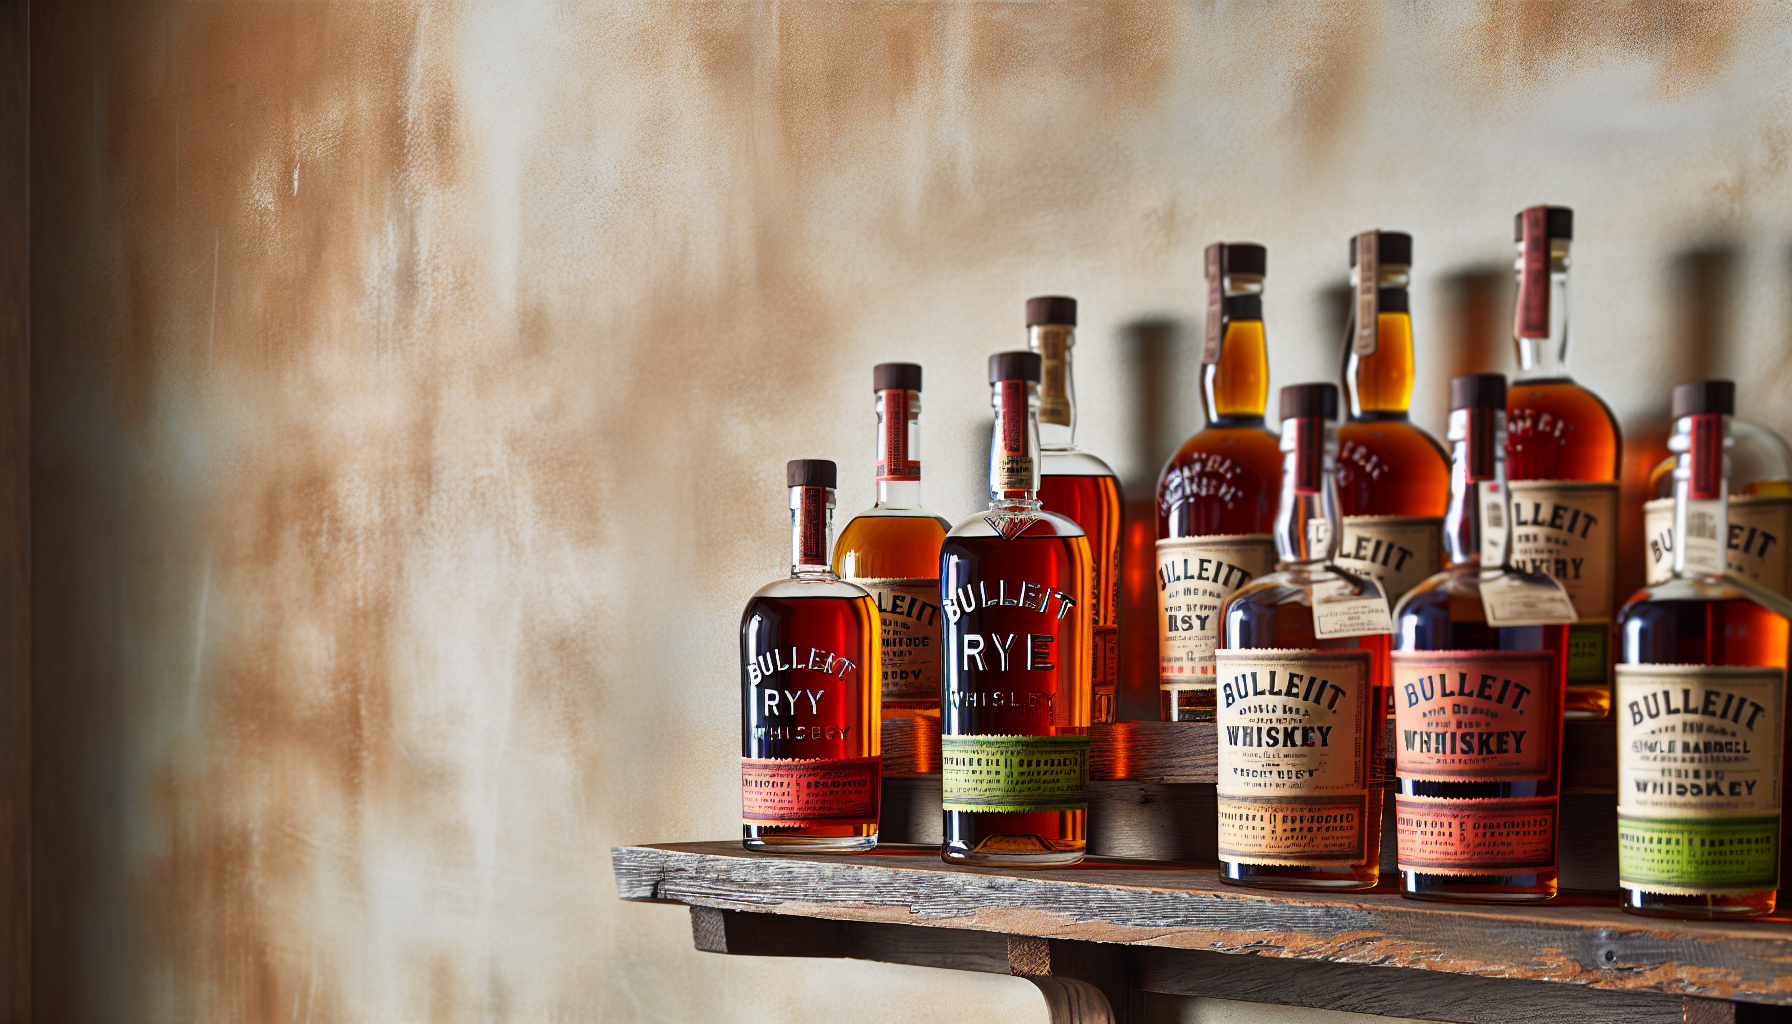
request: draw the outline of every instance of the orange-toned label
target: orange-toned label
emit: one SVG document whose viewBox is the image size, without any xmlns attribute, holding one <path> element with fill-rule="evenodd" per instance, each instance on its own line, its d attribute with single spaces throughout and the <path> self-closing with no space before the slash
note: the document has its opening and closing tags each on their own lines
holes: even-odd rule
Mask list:
<svg viewBox="0 0 1792 1024">
<path fill-rule="evenodd" d="M 1498 781 L 1535 780 L 1547 777 L 1560 738 L 1563 701 L 1552 668 L 1556 655 L 1548 651 L 1477 651 L 1395 651 L 1392 656 L 1396 771 L 1401 778 L 1437 781 Z"/>
<path fill-rule="evenodd" d="M 761 826 L 800 826 L 874 824 L 878 822 L 881 785 L 881 757 L 833 760 L 741 759 L 743 824 Z"/>
<path fill-rule="evenodd" d="M 1396 796 L 1397 852 L 1399 870 L 1448 875 L 1514 875 L 1549 870 L 1555 868 L 1558 801 L 1556 797 L 1475 799 L 1463 800 L 1423 798 Z"/>
<path fill-rule="evenodd" d="M 1218 851 L 1222 858 L 1252 864 L 1318 866 L 1360 865 L 1368 861 L 1364 848 L 1367 799 L 1361 796 L 1325 798 L 1218 797 Z"/>
</svg>

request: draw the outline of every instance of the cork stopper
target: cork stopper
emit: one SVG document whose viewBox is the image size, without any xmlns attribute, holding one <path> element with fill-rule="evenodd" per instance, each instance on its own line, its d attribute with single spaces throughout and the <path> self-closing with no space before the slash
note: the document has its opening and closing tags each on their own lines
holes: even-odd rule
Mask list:
<svg viewBox="0 0 1792 1024">
<path fill-rule="evenodd" d="M 918 392 L 922 390 L 922 367 L 911 363 L 885 363 L 874 366 L 874 391 L 903 390 Z"/>
<path fill-rule="evenodd" d="M 836 488 L 837 465 L 831 460 L 800 459 L 787 462 L 787 487 L 813 487 Z"/>
<path fill-rule="evenodd" d="M 1735 384 L 1730 380 L 1708 380 L 1688 383 L 1677 386 L 1672 393 L 1672 415 L 1676 420 L 1687 416 L 1712 414 L 1734 416 Z"/>
<path fill-rule="evenodd" d="M 993 384 L 1003 381 L 1016 380 L 1039 382 L 1042 376 L 1042 359 L 1039 354 L 1029 351 L 1014 351 L 994 354 L 989 359 L 989 381 Z"/>
<path fill-rule="evenodd" d="M 1412 238 L 1408 233 L 1377 231 L 1378 239 L 1377 243 L 1379 262 L 1384 265 L 1401 265 L 1410 266 L 1412 262 Z M 1356 236 L 1352 236 L 1349 241 L 1349 265 L 1354 268 L 1358 263 L 1358 240 Z"/>
<path fill-rule="evenodd" d="M 1026 326 L 1046 325 L 1077 326 L 1077 303 L 1074 298 L 1061 296 L 1040 296 L 1031 298 L 1026 301 Z"/>
</svg>

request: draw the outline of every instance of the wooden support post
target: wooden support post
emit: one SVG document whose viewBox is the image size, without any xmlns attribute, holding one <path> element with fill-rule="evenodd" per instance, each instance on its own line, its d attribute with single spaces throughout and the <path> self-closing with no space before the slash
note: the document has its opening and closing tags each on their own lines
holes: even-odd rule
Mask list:
<svg viewBox="0 0 1792 1024">
<path fill-rule="evenodd" d="M 1124 948 L 1105 944 L 1012 935 L 1007 940 L 1009 973 L 1030 980 L 1044 995 L 1052 1024 L 1124 1024 L 1127 1018 L 1131 994 Z"/>
</svg>

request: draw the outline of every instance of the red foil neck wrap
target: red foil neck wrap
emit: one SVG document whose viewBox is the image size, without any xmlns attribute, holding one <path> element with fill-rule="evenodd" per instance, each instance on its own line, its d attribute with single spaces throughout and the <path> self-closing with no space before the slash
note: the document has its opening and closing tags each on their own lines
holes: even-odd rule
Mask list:
<svg viewBox="0 0 1792 1024">
<path fill-rule="evenodd" d="M 1000 429 L 1001 433 L 1000 443 L 1005 456 L 1020 457 L 1027 455 L 1027 380 L 1006 380 L 999 382 L 1002 408 Z"/>
<path fill-rule="evenodd" d="M 1696 414 L 1692 416 L 1691 445 L 1689 449 L 1690 466 L 1688 499 L 1693 500 L 1717 500 L 1722 497 L 1723 475 L 1723 443 L 1724 435 L 1723 416 L 1715 414 Z"/>
<path fill-rule="evenodd" d="M 827 565 L 826 537 L 827 488 L 811 486 L 799 487 L 797 565 Z"/>
<path fill-rule="evenodd" d="M 1302 417 L 1295 420 L 1295 446 L 1294 489 L 1297 495 L 1315 495 L 1321 492 L 1326 420 L 1316 417 Z"/>
<path fill-rule="evenodd" d="M 1495 476 L 1494 418 L 1496 411 L 1490 408 L 1471 407 L 1466 410 L 1467 418 L 1466 453 L 1467 458 L 1466 471 L 1467 482 L 1474 483 L 1493 480 Z"/>
<path fill-rule="evenodd" d="M 920 481 L 919 461 L 910 461 L 908 447 L 908 427 L 910 416 L 909 392 L 905 389 L 891 389 L 878 392 L 883 402 L 882 434 L 877 471 L 877 481 Z"/>
<path fill-rule="evenodd" d="M 1523 213 L 1522 268 L 1520 275 L 1515 332 L 1519 338 L 1549 338 L 1550 306 L 1550 241 L 1547 222 L 1548 209 L 1545 205 L 1525 209 Z"/>
</svg>

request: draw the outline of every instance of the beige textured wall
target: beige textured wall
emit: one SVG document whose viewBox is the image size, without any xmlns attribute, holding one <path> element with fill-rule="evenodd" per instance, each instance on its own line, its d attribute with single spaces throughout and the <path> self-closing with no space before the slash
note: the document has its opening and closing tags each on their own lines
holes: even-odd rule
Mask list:
<svg viewBox="0 0 1792 1024">
<path fill-rule="evenodd" d="M 692 953 L 682 912 L 614 901 L 609 845 L 733 835 L 737 608 L 785 563 L 784 460 L 807 455 L 841 461 L 843 506 L 870 501 L 869 365 L 896 357 L 925 363 L 929 503 L 956 518 L 980 503 L 986 353 L 1018 344 L 1021 299 L 1056 290 L 1080 297 L 1083 439 L 1137 487 L 1198 420 L 1192 380 L 1202 245 L 1220 237 L 1268 244 L 1273 375 L 1283 384 L 1335 371 L 1345 238 L 1374 225 L 1416 234 L 1421 422 L 1439 424 L 1450 373 L 1504 366 L 1511 214 L 1531 202 L 1577 207 L 1574 367 L 1640 432 L 1663 426 L 1666 387 L 1700 371 L 1735 374 L 1746 413 L 1792 431 L 1792 15 L 1772 4 L 617 5 L 490 2 L 435 4 L 38 4 L 33 14 L 33 172 L 36 942 L 40 1020 L 311 1020 L 891 1021 L 1028 1019 L 1042 1009 L 1024 983 L 868 965 L 738 961 Z"/>
</svg>

